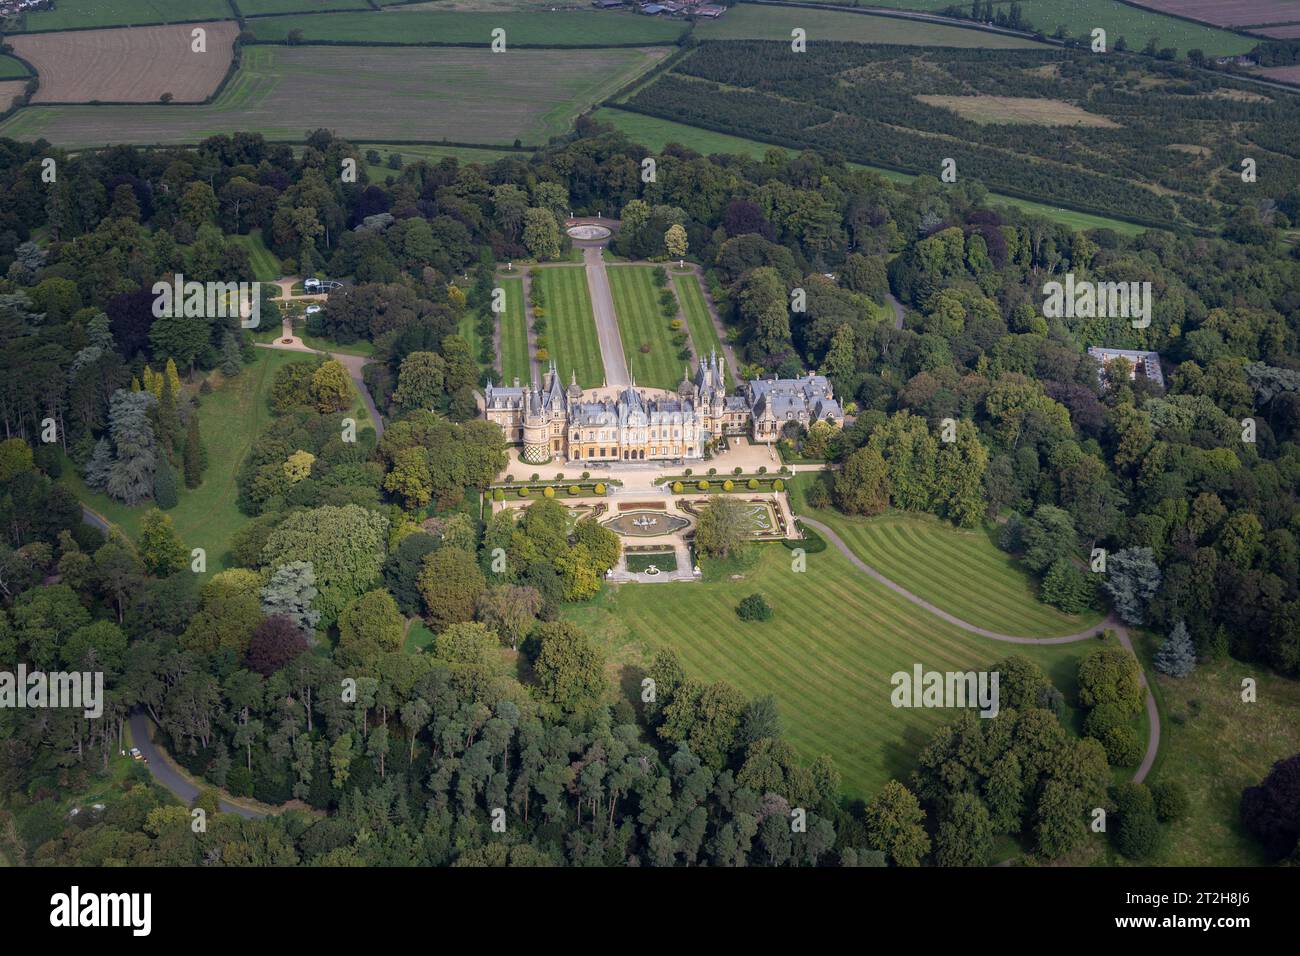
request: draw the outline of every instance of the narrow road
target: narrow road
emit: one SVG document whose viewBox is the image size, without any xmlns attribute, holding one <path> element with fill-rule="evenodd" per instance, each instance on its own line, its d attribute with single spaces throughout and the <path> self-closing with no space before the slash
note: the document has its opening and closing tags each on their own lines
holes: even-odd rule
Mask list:
<svg viewBox="0 0 1300 956">
<path fill-rule="evenodd" d="M 140 710 L 131 715 L 129 723 L 134 744 L 148 760 L 147 768 L 157 783 L 172 793 L 185 804 L 190 805 L 200 790 L 177 770 L 173 764 L 170 756 L 154 744 L 149 735 L 149 718 Z M 219 806 L 222 812 L 233 813 L 248 819 L 262 819 L 265 814 L 221 800 Z"/>
<path fill-rule="evenodd" d="M 904 307 L 892 293 L 886 293 L 887 302 L 892 307 L 895 316 L 894 327 L 899 330 L 903 328 L 905 313 Z"/>
<path fill-rule="evenodd" d="M 1071 643 L 1092 638 L 1107 629 L 1114 631 L 1121 645 L 1137 657 L 1125 626 L 1112 614 L 1095 627 L 1074 634 L 1054 637 L 1036 638 L 1007 635 L 971 624 L 939 608 L 888 578 L 859 558 L 831 528 L 821 522 L 806 516 L 797 516 L 800 521 L 818 531 L 851 563 L 865 574 L 891 591 L 945 621 L 964 630 L 993 640 L 1020 645 L 1051 645 Z M 1147 691 L 1145 695 L 1146 712 L 1150 727 L 1150 735 L 1146 753 L 1133 778 L 1135 783 L 1143 782 L 1153 765 L 1159 744 L 1161 730 L 1158 710 L 1142 669 L 1139 663 L 1140 682 Z"/>
<path fill-rule="evenodd" d="M 583 249 L 585 268 L 605 373 L 606 385 L 612 387 L 624 387 L 630 385 L 631 380 L 615 312 L 605 264 L 600 246 L 588 246 Z"/>
</svg>

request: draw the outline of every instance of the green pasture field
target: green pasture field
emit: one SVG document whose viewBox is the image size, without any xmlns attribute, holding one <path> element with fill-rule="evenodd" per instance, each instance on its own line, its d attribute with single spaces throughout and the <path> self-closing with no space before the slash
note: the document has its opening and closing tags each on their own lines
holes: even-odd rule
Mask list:
<svg viewBox="0 0 1300 956">
<path fill-rule="evenodd" d="M 172 23 L 186 21 L 234 19 L 234 12 L 226 0 L 59 0 L 53 10 L 30 11 L 24 15 L 24 28 L 12 32 L 29 32 Z"/>
<path fill-rule="evenodd" d="M 664 317 L 659 304 L 660 291 L 653 281 L 654 266 L 609 266 L 607 270 L 621 337 L 630 372 L 639 385 L 673 390 L 680 382 L 684 363 L 671 340 L 670 319 Z M 649 351 L 643 351 L 643 346 L 649 346 Z"/>
<path fill-rule="evenodd" d="M 313 360 L 310 355 L 257 348 L 257 359 L 237 376 L 223 382 L 204 398 L 199 410 L 200 434 L 208 452 L 209 466 L 198 489 L 187 489 L 179 479 L 179 503 L 167 512 L 185 548 L 201 547 L 206 550 L 208 573 L 226 569 L 230 541 L 235 532 L 249 519 L 238 510 L 235 476 L 252 443 L 270 418 L 267 399 L 276 371 L 289 362 Z M 141 516 L 152 506 L 152 501 L 131 508 L 85 486 L 76 467 L 68 460 L 59 480 L 83 502 L 106 520 L 122 529 L 132 540 L 138 536 Z"/>
<path fill-rule="evenodd" d="M 685 275 L 673 274 L 672 281 L 681 310 L 684 315 L 697 359 L 702 361 L 714 352 L 723 354 L 722 344 L 711 317 L 697 276 L 693 273 Z M 724 372 L 728 389 L 734 387 L 729 366 L 724 361 Z"/>
<path fill-rule="evenodd" d="M 397 8 L 388 11 L 275 17 L 256 21 L 248 25 L 260 41 L 284 41 L 291 31 L 299 31 L 305 41 L 415 44 L 430 43 L 491 45 L 494 29 L 505 29 L 506 53 L 497 56 L 508 56 L 511 46 L 535 45 L 592 47 L 672 43 L 687 29 L 686 21 L 643 16 L 629 12 L 578 10 L 547 12 L 499 13 L 428 9 L 408 10 Z"/>
<path fill-rule="evenodd" d="M 600 387 L 604 381 L 604 369 L 586 275 L 585 267 L 561 267 L 534 268 L 531 273 L 533 283 L 541 287 L 545 300 L 544 305 L 550 356 L 556 361 L 562 384 L 569 382 L 571 371 L 576 369 L 578 383 L 584 388 Z"/>
<path fill-rule="evenodd" d="M 705 155 L 720 154 L 742 155 L 760 159 L 770 150 L 777 150 L 792 155 L 797 151 L 774 145 L 615 108 L 603 107 L 593 112 L 594 119 L 613 125 L 636 142 L 658 152 L 668 143 L 674 142 Z M 1002 205 L 1015 207 L 1027 214 L 1041 216 L 1079 230 L 1107 228 L 1124 235 L 1135 235 L 1144 231 L 1144 227 L 1120 220 L 989 192 L 985 201 L 990 206 Z M 912 175 L 859 163 L 850 163 L 855 167 L 876 173 L 894 182 L 906 183 L 915 179 Z"/>
<path fill-rule="evenodd" d="M 892 707 L 890 675 L 920 662 L 926 670 L 952 671 L 984 668 L 1013 653 L 1024 655 L 1042 666 L 1071 704 L 1077 696 L 1076 670 L 1078 659 L 1102 643 L 1094 640 L 1051 646 L 1019 646 L 997 642 L 961 631 L 895 595 L 860 572 L 833 548 L 808 556 L 806 573 L 791 573 L 790 551 L 778 544 L 760 544 L 755 565 L 731 573 L 709 574 L 703 582 L 628 584 L 607 587 L 590 603 L 566 607 L 564 616 L 590 628 L 618 668 L 621 687 L 639 692 L 641 678 L 656 649 L 669 645 L 678 652 L 687 675 L 702 681 L 726 680 L 750 698 L 770 693 L 776 698 L 785 734 L 805 762 L 828 753 L 843 776 L 843 791 L 848 798 L 870 798 L 891 776 L 906 780 L 918 754 L 939 726 L 954 718 L 952 710 Z M 761 592 L 776 613 L 769 622 L 742 622 L 734 610 L 742 597 Z M 1067 727 L 1076 722 L 1070 712 Z"/>
<path fill-rule="evenodd" d="M 487 144 L 538 143 L 568 131 L 575 117 L 662 59 L 667 48 L 584 50 L 582 69 L 574 69 L 574 53 L 548 50 L 517 50 L 506 56 L 485 56 L 481 50 L 372 47 L 253 46 L 244 50 L 242 65 L 212 104 L 193 106 L 143 104 L 27 107 L 0 124 L 0 135 L 29 141 L 42 137 L 59 146 L 80 147 L 120 143 L 189 144 L 217 134 L 255 128 L 271 140 L 301 141 L 310 129 L 325 127 L 359 142 L 401 139 Z"/>
<path fill-rule="evenodd" d="M 302 13 L 307 14 L 332 11 L 355 10 L 371 10 L 370 5 L 364 0 L 234 0 L 245 17 L 256 17 L 266 15 Z"/>
<path fill-rule="evenodd" d="M 445 158 L 454 158 L 463 163 L 475 163 L 489 165 L 501 159 L 512 157 L 527 159 L 528 154 L 512 151 L 470 147 L 458 147 L 422 144 L 394 144 L 366 143 L 356 144 L 363 154 L 370 149 L 379 150 L 382 161 L 378 164 L 365 164 L 369 181 L 383 183 L 391 176 L 396 178 L 401 172 L 387 167 L 389 155 L 395 153 L 400 157 L 403 167 L 422 160 L 435 165 Z"/>
<path fill-rule="evenodd" d="M 495 281 L 505 292 L 506 311 L 498 315 L 501 330 L 500 343 L 500 353 L 501 381 L 508 384 L 517 378 L 524 383 L 531 381 L 531 358 L 528 347 L 528 331 L 524 307 L 523 278 L 499 278 Z"/>
<path fill-rule="evenodd" d="M 20 60 L 5 54 L 0 54 L 0 80 L 26 79 L 32 74 Z"/>
</svg>

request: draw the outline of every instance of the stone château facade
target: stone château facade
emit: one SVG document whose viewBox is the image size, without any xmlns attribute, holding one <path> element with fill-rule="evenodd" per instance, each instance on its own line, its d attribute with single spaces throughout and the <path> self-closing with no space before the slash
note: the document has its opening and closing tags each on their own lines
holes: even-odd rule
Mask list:
<svg viewBox="0 0 1300 956">
<path fill-rule="evenodd" d="M 537 465 L 557 458 L 575 462 L 622 462 L 703 458 L 706 443 L 722 435 L 749 434 L 755 442 L 775 442 L 788 422 L 797 422 L 806 428 L 818 420 L 840 425 L 844 416 L 825 376 L 811 375 L 796 379 L 755 380 L 745 383 L 741 394 L 727 395 L 722 357 L 715 354 L 698 366 L 693 378 L 687 369 L 676 391 L 638 387 L 581 389 L 573 376 L 568 387 L 563 386 L 553 361 L 540 382 L 524 387 L 516 380 L 512 386 L 485 386 L 484 416 L 502 428 L 508 443 L 523 445 L 523 460 Z"/>
</svg>

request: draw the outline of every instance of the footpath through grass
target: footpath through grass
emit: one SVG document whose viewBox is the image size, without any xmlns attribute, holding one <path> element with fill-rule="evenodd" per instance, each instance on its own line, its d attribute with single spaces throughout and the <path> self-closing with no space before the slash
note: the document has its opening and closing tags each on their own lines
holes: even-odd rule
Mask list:
<svg viewBox="0 0 1300 956">
<path fill-rule="evenodd" d="M 532 282 L 541 288 L 544 299 L 543 309 L 546 321 L 546 338 L 550 357 L 555 359 L 562 383 L 569 383 L 571 370 L 576 370 L 578 383 L 584 388 L 600 387 L 604 380 L 603 365 L 587 281 L 585 267 L 548 267 L 531 270 Z"/>
<path fill-rule="evenodd" d="M 797 514 L 808 515 L 832 527 L 858 557 L 901 586 L 968 623 L 1014 636 L 1049 637 L 1078 633 L 1101 621 L 1101 612 L 1068 616 L 1037 600 L 1038 583 L 992 541 L 990 529 L 961 530 L 930 516 L 892 513 L 870 518 L 846 516 L 833 509 L 811 509 L 803 498 L 807 477 L 793 483 L 792 506 Z"/>
<path fill-rule="evenodd" d="M 1039 663 L 1071 702 L 1077 693 L 1075 673 L 1079 658 L 1099 645 L 1095 640 L 1052 646 L 1015 646 L 978 637 L 946 623 L 892 593 L 863 574 L 833 548 L 807 556 L 807 572 L 793 573 L 790 551 L 777 544 L 761 544 L 754 565 L 707 576 L 703 582 L 610 585 L 591 603 L 567 607 L 564 615 L 590 627 L 609 654 L 624 689 L 635 690 L 656 649 L 669 645 L 678 652 L 688 676 L 703 681 L 726 680 L 749 697 L 774 694 L 786 734 L 805 762 L 829 753 L 842 773 L 846 796 L 869 798 L 891 777 L 908 778 L 918 754 L 938 727 L 956 716 L 951 710 L 892 707 L 890 675 L 921 663 L 926 670 L 982 669 L 1015 652 Z M 734 610 L 742 598 L 758 591 L 776 611 L 769 622 L 742 622 Z"/>
<path fill-rule="evenodd" d="M 515 378 L 526 385 L 530 380 L 530 360 L 522 278 L 505 278 L 497 277 L 497 285 L 505 291 L 506 310 L 498 316 L 500 327 L 500 353 L 501 382 L 509 386 Z"/>
<path fill-rule="evenodd" d="M 654 284 L 654 266 L 609 266 L 607 270 L 621 337 L 631 374 L 639 385 L 673 390 L 681 381 L 682 368 L 688 360 L 681 357 L 672 340 L 671 319 L 664 316 L 659 303 L 661 290 Z"/>
<path fill-rule="evenodd" d="M 178 505 L 167 512 L 185 548 L 201 547 L 206 550 L 208 573 L 226 569 L 230 540 L 237 529 L 249 519 L 238 510 L 235 474 L 256 437 L 271 417 L 266 401 L 276 371 L 289 362 L 314 359 L 307 354 L 257 349 L 257 360 L 244 368 L 239 376 L 225 381 L 203 398 L 199 411 L 200 433 L 208 452 L 209 465 L 202 484 L 196 489 L 186 489 L 180 480 Z M 84 503 L 135 540 L 139 532 L 140 519 L 153 502 L 129 507 L 85 486 L 75 466 L 67 460 L 60 481 Z"/>
</svg>

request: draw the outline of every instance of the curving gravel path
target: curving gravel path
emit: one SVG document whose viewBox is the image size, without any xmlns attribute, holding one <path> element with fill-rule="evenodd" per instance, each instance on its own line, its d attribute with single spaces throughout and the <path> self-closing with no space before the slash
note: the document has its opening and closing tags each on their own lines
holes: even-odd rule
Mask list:
<svg viewBox="0 0 1300 956">
<path fill-rule="evenodd" d="M 1075 634 L 1052 637 L 1036 638 L 1008 635 L 974 625 L 945 611 L 891 580 L 859 558 L 832 529 L 820 521 L 804 516 L 795 516 L 797 520 L 815 529 L 858 569 L 894 593 L 947 622 L 966 631 L 997 641 L 1023 645 L 1051 645 L 1072 643 L 1092 638 L 1108 628 L 1114 632 L 1122 646 L 1137 657 L 1125 625 L 1112 614 L 1099 624 Z M 1133 777 L 1135 783 L 1141 783 L 1149 773 L 1158 751 L 1161 730 L 1158 710 L 1144 674 L 1139 664 L 1139 675 L 1142 686 L 1148 690 L 1145 695 L 1145 708 L 1151 731 L 1146 752 Z"/>
</svg>

